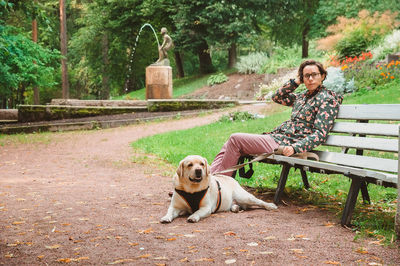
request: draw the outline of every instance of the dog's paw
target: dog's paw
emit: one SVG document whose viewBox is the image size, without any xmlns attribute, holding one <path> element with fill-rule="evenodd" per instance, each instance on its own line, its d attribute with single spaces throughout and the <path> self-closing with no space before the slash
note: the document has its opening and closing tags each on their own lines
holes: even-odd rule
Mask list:
<svg viewBox="0 0 400 266">
<path fill-rule="evenodd" d="M 192 214 L 192 215 L 188 217 L 187 221 L 193 223 L 195 223 L 199 221 L 200 219 L 200 217 L 196 214 Z"/>
<path fill-rule="evenodd" d="M 160 221 L 162 223 L 171 223 L 172 221 L 172 219 L 170 217 L 166 216 L 165 216 L 161 218 Z"/>
<path fill-rule="evenodd" d="M 274 210 L 278 208 L 274 203 L 266 203 L 265 205 L 265 209 L 270 210 Z"/>
<path fill-rule="evenodd" d="M 240 206 L 236 204 L 234 204 L 232 205 L 230 210 L 232 211 L 230 212 L 238 213 L 240 210 Z"/>
</svg>

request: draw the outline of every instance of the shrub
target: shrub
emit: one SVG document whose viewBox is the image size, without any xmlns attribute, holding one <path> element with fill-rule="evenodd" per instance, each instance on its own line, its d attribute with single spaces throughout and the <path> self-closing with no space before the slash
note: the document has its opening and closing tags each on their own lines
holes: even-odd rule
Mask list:
<svg viewBox="0 0 400 266">
<path fill-rule="evenodd" d="M 236 63 L 236 67 L 239 73 L 245 74 L 256 73 L 260 73 L 261 70 L 268 58 L 267 54 L 262 52 L 254 52 L 256 53 L 251 53 L 245 56 L 240 56 L 237 65 Z"/>
<path fill-rule="evenodd" d="M 237 112 L 232 112 L 227 115 L 223 115 L 219 120 L 221 122 L 231 122 L 238 121 L 242 122 L 259 118 L 263 118 L 263 116 L 258 115 L 250 113 L 246 111 L 235 111 Z"/>
<path fill-rule="evenodd" d="M 349 93 L 353 92 L 355 89 L 354 77 L 348 81 L 347 82 L 343 72 L 340 67 L 328 67 L 327 70 L 328 74 L 327 77 L 323 83 L 326 88 L 336 92 L 340 94 Z"/>
<path fill-rule="evenodd" d="M 339 17 L 337 24 L 329 26 L 327 30 L 331 35 L 318 41 L 318 48 L 323 50 L 334 51 L 338 54 L 341 59 L 345 58 L 347 56 L 358 56 L 369 47 L 376 44 L 381 39 L 389 32 L 396 28 L 400 24 L 396 20 L 397 12 L 386 11 L 382 13 L 375 12 L 372 16 L 367 10 L 363 10 L 358 13 L 358 18 L 351 18 Z"/>
<path fill-rule="evenodd" d="M 394 30 L 391 34 L 387 35 L 383 41 L 377 46 L 372 49 L 372 53 L 374 54 L 374 58 L 378 60 L 380 60 L 384 59 L 387 54 L 399 51 L 400 49 L 400 30 Z"/>
<path fill-rule="evenodd" d="M 222 73 L 214 74 L 216 75 L 211 75 L 207 80 L 208 87 L 209 86 L 211 86 L 215 84 L 219 84 L 227 81 L 228 79 L 228 78 L 225 74 L 221 72 Z"/>
</svg>

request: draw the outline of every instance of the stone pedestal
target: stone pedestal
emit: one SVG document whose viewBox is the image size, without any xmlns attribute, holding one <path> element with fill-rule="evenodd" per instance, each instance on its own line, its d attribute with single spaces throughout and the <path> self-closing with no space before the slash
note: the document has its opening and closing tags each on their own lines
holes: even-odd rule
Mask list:
<svg viewBox="0 0 400 266">
<path fill-rule="evenodd" d="M 172 68 L 169 66 L 159 66 L 151 65 L 146 68 L 146 99 L 172 99 Z"/>
</svg>

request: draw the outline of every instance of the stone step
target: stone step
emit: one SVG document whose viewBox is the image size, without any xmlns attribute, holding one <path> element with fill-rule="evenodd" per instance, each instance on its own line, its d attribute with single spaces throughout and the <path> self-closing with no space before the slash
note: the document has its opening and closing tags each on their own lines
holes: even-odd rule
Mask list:
<svg viewBox="0 0 400 266">
<path fill-rule="evenodd" d="M 50 105 L 58 105 L 79 106 L 98 106 L 119 107 L 126 107 L 143 106 L 147 106 L 147 101 L 143 100 L 89 100 L 69 99 L 52 99 Z"/>
<path fill-rule="evenodd" d="M 94 116 L 105 115 L 111 115 L 127 113 L 140 112 L 147 112 L 147 106 L 124 107 L 84 106 L 51 105 L 18 105 L 18 122 L 27 122 L 46 121 L 63 119 L 78 118 Z"/>
</svg>

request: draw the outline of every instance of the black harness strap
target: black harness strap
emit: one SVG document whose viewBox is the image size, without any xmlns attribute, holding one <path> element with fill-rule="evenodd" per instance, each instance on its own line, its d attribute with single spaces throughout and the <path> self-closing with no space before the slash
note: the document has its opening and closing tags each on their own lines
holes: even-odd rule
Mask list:
<svg viewBox="0 0 400 266">
<path fill-rule="evenodd" d="M 196 212 L 199 208 L 201 202 L 207 192 L 209 187 L 208 187 L 205 189 L 197 192 L 191 193 L 189 193 L 185 191 L 176 189 L 175 190 L 187 203 L 190 207 L 192 211 L 192 213 Z"/>
<path fill-rule="evenodd" d="M 197 192 L 192 193 L 188 193 L 188 192 L 182 190 L 176 189 L 175 190 L 186 202 L 190 207 L 192 211 L 192 213 L 196 212 L 199 208 L 201 202 L 205 196 L 207 192 L 209 187 L 205 189 Z M 221 205 L 221 188 L 220 184 L 216 179 L 216 181 L 218 188 L 218 196 L 216 208 L 214 211 L 214 213 L 218 211 Z"/>
</svg>

